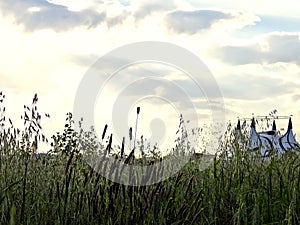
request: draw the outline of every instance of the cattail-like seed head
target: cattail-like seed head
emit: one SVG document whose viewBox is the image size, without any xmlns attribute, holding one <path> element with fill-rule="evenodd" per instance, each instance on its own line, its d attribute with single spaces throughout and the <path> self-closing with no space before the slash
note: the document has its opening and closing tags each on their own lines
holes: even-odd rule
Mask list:
<svg viewBox="0 0 300 225">
<path fill-rule="evenodd" d="M 35 94 L 33 100 L 32 104 L 33 104 L 37 103 L 38 99 L 37 94 Z"/>
<path fill-rule="evenodd" d="M 113 134 L 111 134 L 110 137 L 108 147 L 108 151 L 110 154 L 110 150 L 112 145 L 112 138 Z"/>
<path fill-rule="evenodd" d="M 125 145 L 125 137 L 123 137 L 121 151 L 121 158 L 123 158 Z"/>
<path fill-rule="evenodd" d="M 129 136 L 131 142 L 132 140 L 132 127 L 130 127 L 129 132 Z"/>
<path fill-rule="evenodd" d="M 108 125 L 106 124 L 103 131 L 102 136 L 102 142 L 104 138 L 107 130 Z"/>
</svg>

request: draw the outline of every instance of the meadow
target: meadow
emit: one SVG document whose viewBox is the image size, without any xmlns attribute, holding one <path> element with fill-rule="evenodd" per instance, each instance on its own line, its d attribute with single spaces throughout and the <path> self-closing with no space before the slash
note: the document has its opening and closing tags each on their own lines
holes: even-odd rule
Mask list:
<svg viewBox="0 0 300 225">
<path fill-rule="evenodd" d="M 220 147 L 218 154 L 213 157 L 212 162 L 204 171 L 202 167 L 204 154 L 193 158 L 174 176 L 152 185 L 146 186 L 128 186 L 112 182 L 94 171 L 85 161 L 78 147 L 79 143 L 78 133 L 74 129 L 74 123 L 71 112 L 67 114 L 65 129 L 62 133 L 55 133 L 49 141 L 43 134 L 40 123 L 42 118 L 49 115 L 40 115 L 37 109 L 37 98 L 36 95 L 31 106 L 24 106 L 24 113 L 22 117 L 25 126 L 21 129 L 14 127 L 11 120 L 5 117 L 5 111 L 4 106 L 0 104 L 0 224 L 40 224 L 167 224 L 300 224 L 300 157 L 297 151 L 289 152 L 279 157 L 275 154 L 267 160 L 252 152 L 247 148 L 247 131 L 242 140 L 237 140 L 233 129 L 228 130 L 227 137 Z M 108 142 L 98 143 L 90 133 L 84 133 L 84 140 L 101 154 L 108 150 L 114 153 L 114 157 L 127 163 L 141 163 L 137 160 L 130 160 L 130 155 L 125 155 L 123 145 L 119 148 L 113 146 L 109 135 L 105 138 Z M 51 148 L 46 156 L 40 157 L 36 153 L 40 142 L 51 142 Z M 162 157 L 154 151 L 150 154 L 151 161 L 143 161 L 142 163 L 158 163 Z M 1 92 L 0 103 L 4 101 L 4 96 Z M 137 149 L 144 143 L 138 142 Z M 150 175 L 157 176 L 158 170 Z M 228 157 L 228 150 L 232 156 Z"/>
</svg>

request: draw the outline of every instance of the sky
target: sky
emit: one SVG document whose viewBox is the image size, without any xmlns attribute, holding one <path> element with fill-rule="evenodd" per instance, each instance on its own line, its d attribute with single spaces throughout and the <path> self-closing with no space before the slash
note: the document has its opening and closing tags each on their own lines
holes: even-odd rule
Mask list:
<svg viewBox="0 0 300 225">
<path fill-rule="evenodd" d="M 39 111 L 51 114 L 49 118 L 43 119 L 44 132 L 49 136 L 63 129 L 67 112 L 73 112 L 78 87 L 89 69 L 94 67 L 97 60 L 111 51 L 125 45 L 137 42 L 155 41 L 166 42 L 179 46 L 196 55 L 207 67 L 215 79 L 223 97 L 225 109 L 225 121 L 237 122 L 237 118 L 249 117 L 253 115 L 267 115 L 275 109 L 283 116 L 293 115 L 294 131 L 300 137 L 300 93 L 298 92 L 300 84 L 300 19 L 295 0 L 279 1 L 240 1 L 202 0 L 154 1 L 136 0 L 104 1 L 98 0 L 9 0 L 0 0 L 0 88 L 6 95 L 7 112 L 15 124 L 21 127 L 20 118 L 24 104 L 30 105 L 35 92 L 39 97 Z M 101 134 L 104 124 L 109 124 L 109 132 L 116 132 L 119 120 L 128 121 L 128 127 L 135 126 L 136 107 L 141 105 L 138 136 L 143 135 L 150 140 L 158 138 L 160 143 L 168 143 L 168 138 L 173 138 L 179 122 L 178 114 L 183 112 L 177 108 L 177 103 L 189 113 L 192 107 L 183 101 L 177 89 L 168 85 L 175 84 L 185 91 L 190 92 L 200 121 L 211 121 L 212 112 L 217 106 L 208 105 L 204 93 L 199 95 L 186 73 L 173 66 L 159 63 L 144 62 L 132 65 L 119 71 L 115 78 L 110 81 L 98 95 L 94 110 L 96 130 Z M 127 103 L 127 111 L 119 110 L 113 115 L 113 107 L 124 94 L 134 98 Z M 279 127 L 286 128 L 288 120 L 278 121 Z M 146 83 L 139 79 L 145 76 L 154 78 Z M 157 98 L 165 92 L 165 99 Z M 122 127 L 120 133 L 125 132 L 127 128 Z M 166 83 L 159 81 L 154 79 L 165 79 Z M 99 82 L 104 82 L 100 76 Z"/>
</svg>

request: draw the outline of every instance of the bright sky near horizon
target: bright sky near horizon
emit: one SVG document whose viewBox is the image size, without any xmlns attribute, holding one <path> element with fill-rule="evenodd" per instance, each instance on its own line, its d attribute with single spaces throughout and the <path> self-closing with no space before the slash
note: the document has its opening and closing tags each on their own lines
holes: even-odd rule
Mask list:
<svg viewBox="0 0 300 225">
<path fill-rule="evenodd" d="M 294 131 L 300 137 L 300 53 L 300 18 L 296 0 L 278 1 L 257 1 L 185 0 L 169 1 L 121 0 L 117 1 L 95 0 L 9 0 L 0 0 L 0 88 L 6 95 L 7 112 L 17 124 L 23 111 L 23 104 L 30 105 L 34 94 L 38 93 L 40 111 L 49 113 L 51 118 L 44 121 L 45 132 L 50 135 L 62 130 L 67 112 L 72 112 L 76 92 L 81 80 L 86 72 L 101 56 L 118 47 L 135 42 L 148 41 L 157 41 L 168 42 L 183 47 L 198 56 L 208 67 L 215 78 L 223 95 L 226 111 L 226 120 L 236 121 L 237 117 L 251 117 L 252 113 L 256 115 L 266 115 L 274 109 L 278 110 L 278 115 L 293 115 Z M 149 127 L 153 118 L 158 130 L 162 123 L 154 118 L 161 118 L 166 124 L 167 134 L 178 125 L 178 118 L 170 115 L 175 113 L 170 105 L 160 101 L 153 102 L 149 100 L 142 103 L 142 99 L 135 106 L 142 104 L 141 121 L 145 127 Z M 107 98 L 97 102 L 95 112 L 99 131 L 108 120 L 100 120 L 111 114 L 110 105 L 119 89 L 125 81 L 118 80 L 104 93 Z M 181 73 L 166 66 L 144 65 L 144 68 L 131 67 L 122 73 L 138 75 L 146 70 L 159 76 L 164 75 L 179 80 L 184 80 Z M 135 112 L 131 117 L 129 126 L 134 126 Z M 286 128 L 288 120 L 281 122 L 279 127 Z M 142 96 L 140 90 L 132 94 Z M 164 91 L 157 86 L 157 93 Z M 210 112 L 204 112 L 204 118 Z"/>
</svg>

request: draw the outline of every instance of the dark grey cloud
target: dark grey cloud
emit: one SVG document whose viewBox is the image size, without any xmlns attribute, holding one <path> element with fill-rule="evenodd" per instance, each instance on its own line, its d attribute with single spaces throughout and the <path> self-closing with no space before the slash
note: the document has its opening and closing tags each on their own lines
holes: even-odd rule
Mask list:
<svg viewBox="0 0 300 225">
<path fill-rule="evenodd" d="M 179 33 L 186 33 L 193 34 L 198 32 L 202 30 L 208 29 L 215 23 L 220 20 L 233 18 L 232 14 L 221 12 L 222 11 L 210 10 L 198 10 L 194 11 L 175 11 L 170 13 L 166 16 L 166 20 L 168 28 L 174 32 Z"/>
<path fill-rule="evenodd" d="M 233 65 L 254 64 L 264 63 L 265 64 L 270 64 L 280 62 L 300 64 L 300 40 L 298 34 L 284 33 L 273 33 L 265 37 L 265 43 L 262 48 L 258 43 L 253 45 L 243 46 L 226 46 L 221 48 L 217 50 L 215 56 L 223 61 Z"/>
<path fill-rule="evenodd" d="M 240 74 L 238 75 L 229 75 L 224 78 L 219 84 L 222 91 L 224 97 L 233 99 L 252 100 L 259 100 L 276 97 L 283 95 L 296 93 L 294 92 L 300 88 L 296 83 L 285 81 L 282 79 L 272 78 L 264 76 L 253 75 L 249 74 Z"/>
<path fill-rule="evenodd" d="M 161 1 L 155 0 L 153 1 L 145 1 L 141 3 L 136 11 L 135 10 L 134 16 L 136 20 L 140 20 L 150 15 L 155 12 L 158 12 L 172 10 L 176 8 L 174 1 Z"/>
<path fill-rule="evenodd" d="M 99 13 L 95 11 L 88 9 L 80 11 L 70 11 L 67 7 L 48 2 L 45 0 L 12 0 L 8 1 L 4 0 L 0 0 L 0 9 L 2 14 L 12 16 L 14 17 L 16 23 L 24 25 L 24 27 L 27 31 L 31 31 L 48 28 L 52 29 L 58 32 L 65 31 L 73 28 L 79 26 L 84 26 L 89 28 L 94 27 L 98 25 L 105 20 L 105 13 Z M 35 7 L 39 8 L 39 11 L 31 11 L 28 9 Z"/>
<path fill-rule="evenodd" d="M 123 11 L 122 13 L 116 16 L 108 18 L 106 20 L 107 25 L 109 28 L 112 27 L 122 24 L 125 19 L 129 17 L 128 16 L 131 14 L 127 11 Z"/>
</svg>

